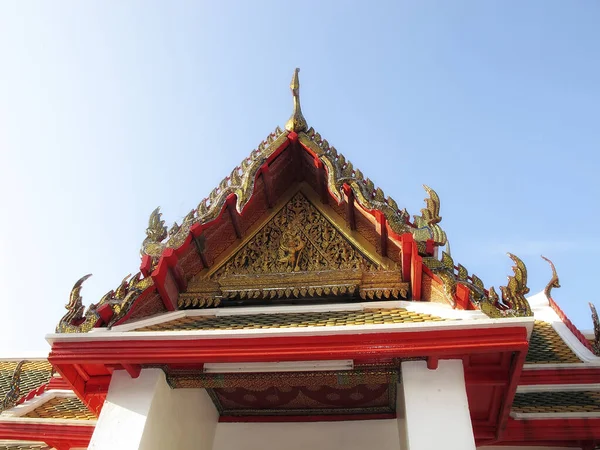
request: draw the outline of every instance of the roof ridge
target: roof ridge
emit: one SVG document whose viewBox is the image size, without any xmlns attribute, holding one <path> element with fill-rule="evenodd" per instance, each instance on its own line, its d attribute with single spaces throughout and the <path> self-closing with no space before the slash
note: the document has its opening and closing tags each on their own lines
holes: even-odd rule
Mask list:
<svg viewBox="0 0 600 450">
<path fill-rule="evenodd" d="M 581 343 L 596 356 L 597 354 L 593 347 L 583 334 L 574 324 L 562 310 L 551 296 L 551 290 L 554 288 L 561 288 L 559 278 L 554 264 L 550 259 L 541 255 L 541 258 L 548 262 L 552 271 L 552 277 L 543 291 L 547 299 L 550 306 L 569 330 L 577 339 Z"/>
<path fill-rule="evenodd" d="M 158 207 L 151 213 L 141 251 L 144 279 L 139 273 L 128 282 L 124 279 L 117 291 L 110 291 L 97 303 L 93 304 L 84 312 L 79 291 L 85 278 L 78 281 L 73 288 L 67 314 L 61 319 L 56 332 L 87 332 L 103 320 L 102 308 L 112 324 L 123 317 L 137 298 L 154 283 L 148 275 L 156 268 L 166 249 L 178 249 L 185 244 L 194 228 L 218 218 L 231 196 L 235 195 L 236 212 L 241 213 L 253 194 L 256 179 L 265 164 L 278 155 L 293 142 L 299 142 L 307 150 L 315 154 L 326 168 L 329 191 L 340 203 L 343 199 L 345 185 L 351 188 L 358 204 L 370 212 L 379 211 L 385 218 L 392 231 L 398 235 L 410 232 L 417 242 L 433 241 L 436 245 L 444 245 L 447 239 L 445 233 L 438 224 L 441 220 L 439 195 L 427 185 L 423 185 L 429 196 L 425 201 L 427 206 L 421 210 L 421 215 L 414 215 L 412 224 L 406 209 L 400 210 L 396 202 L 390 197 L 386 197 L 382 189 L 376 186 L 369 178 L 365 178 L 359 169 L 355 169 L 351 163 L 312 128 L 305 131 L 306 125 L 304 120 L 304 126 L 293 127 L 294 131 L 282 130 L 279 126 L 260 143 L 212 192 L 184 217 L 181 226 L 176 222 L 168 229 Z M 291 85 L 295 104 L 292 118 L 301 115 L 299 104 L 299 84 L 296 70 Z M 114 293 L 122 290 L 128 294 L 123 298 L 117 297 Z M 125 289 L 120 289 L 126 283 Z"/>
</svg>

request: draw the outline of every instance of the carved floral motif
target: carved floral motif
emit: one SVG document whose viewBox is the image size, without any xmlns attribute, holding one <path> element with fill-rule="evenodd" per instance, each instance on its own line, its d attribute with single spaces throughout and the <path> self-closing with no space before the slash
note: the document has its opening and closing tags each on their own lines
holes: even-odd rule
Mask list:
<svg viewBox="0 0 600 450">
<path fill-rule="evenodd" d="M 375 270 L 374 264 L 354 249 L 302 194 L 298 193 L 285 206 L 282 210 L 241 249 L 212 278 L 217 279 L 226 274 L 277 273 L 326 270 L 355 269 Z"/>
<path fill-rule="evenodd" d="M 405 298 L 408 294 L 408 283 L 402 281 L 400 268 L 385 270 L 372 261 L 362 250 L 356 247 L 324 216 L 308 200 L 302 193 L 297 193 L 277 213 L 210 276 L 200 276 L 191 282 L 186 293 L 180 294 L 179 308 L 218 306 L 222 299 L 262 299 L 323 296 L 357 295 L 364 299 L 383 298 Z"/>
</svg>

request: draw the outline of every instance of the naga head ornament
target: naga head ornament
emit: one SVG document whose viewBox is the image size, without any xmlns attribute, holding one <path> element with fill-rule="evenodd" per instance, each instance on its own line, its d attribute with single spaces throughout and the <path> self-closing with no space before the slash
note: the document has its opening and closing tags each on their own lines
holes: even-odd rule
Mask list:
<svg viewBox="0 0 600 450">
<path fill-rule="evenodd" d="M 541 258 L 548 262 L 550 264 L 552 272 L 552 277 L 545 288 L 544 292 L 548 300 L 552 299 L 551 298 L 551 290 L 554 288 L 559 288 L 561 287 L 555 266 L 551 260 L 541 255 Z"/>
</svg>

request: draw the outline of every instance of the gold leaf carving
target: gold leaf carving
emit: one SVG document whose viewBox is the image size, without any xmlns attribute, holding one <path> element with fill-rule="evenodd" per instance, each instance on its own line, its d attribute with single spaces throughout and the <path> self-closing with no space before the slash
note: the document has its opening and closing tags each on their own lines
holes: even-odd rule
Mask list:
<svg viewBox="0 0 600 450">
<path fill-rule="evenodd" d="M 335 228 L 302 194 L 297 193 L 283 209 L 221 268 L 214 274 L 213 279 L 218 279 L 226 275 L 242 274 L 277 273 L 348 269 L 358 269 L 375 270 L 375 265 L 345 240 Z"/>
<path fill-rule="evenodd" d="M 212 273 L 200 275 L 191 282 L 186 293 L 179 295 L 179 308 L 211 306 L 211 301 L 189 302 L 188 298 L 249 300 L 258 299 L 295 298 L 321 296 L 338 296 L 359 294 L 364 298 L 407 298 L 409 285 L 403 281 L 399 270 L 385 270 L 350 242 L 302 193 L 298 192 L 266 223 Z"/>
</svg>

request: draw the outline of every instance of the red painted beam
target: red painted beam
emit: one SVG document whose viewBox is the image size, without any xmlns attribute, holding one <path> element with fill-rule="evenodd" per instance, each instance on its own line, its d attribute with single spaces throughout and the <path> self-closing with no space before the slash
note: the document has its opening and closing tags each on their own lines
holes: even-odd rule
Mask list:
<svg viewBox="0 0 600 450">
<path fill-rule="evenodd" d="M 54 365 L 77 364 L 156 364 L 222 362 L 253 362 L 350 359 L 429 356 L 446 357 L 450 355 L 515 351 L 525 351 L 528 345 L 525 327 L 520 327 L 443 330 L 424 332 L 413 332 L 281 337 L 224 339 L 148 340 L 111 341 L 90 340 L 81 342 L 65 341 L 54 342 L 48 360 Z M 473 333 L 477 333 L 477 339 L 473 339 Z"/>
<path fill-rule="evenodd" d="M 273 207 L 275 201 L 273 191 L 273 187 L 272 178 L 268 164 L 264 164 L 261 168 L 260 171 L 263 183 L 265 197 L 266 199 L 267 205 L 269 209 Z"/>
<path fill-rule="evenodd" d="M 346 199 L 346 220 L 351 231 L 352 230 L 356 230 L 355 205 L 354 206 L 355 201 L 355 197 L 353 192 L 351 188 L 348 184 L 344 183 L 343 185 L 343 189 Z"/>
<path fill-rule="evenodd" d="M 321 161 L 316 155 L 314 161 L 314 166 L 316 167 L 317 173 L 318 192 L 322 203 L 324 204 L 328 204 L 329 198 L 328 190 L 326 180 L 326 170 L 323 163 Z"/>
<path fill-rule="evenodd" d="M 376 232 L 379 234 L 380 238 L 381 255 L 385 257 L 387 256 L 387 247 L 388 239 L 387 224 L 387 220 L 384 215 L 384 214 L 379 211 L 375 211 L 376 225 Z"/>
<path fill-rule="evenodd" d="M 208 261 L 204 252 L 205 246 L 205 239 L 203 235 L 204 229 L 203 225 L 200 223 L 196 223 L 190 228 L 190 232 L 192 236 L 192 241 L 194 244 L 197 253 L 201 261 L 204 268 L 210 267 L 210 263 Z"/>
<path fill-rule="evenodd" d="M 456 309 L 466 310 L 469 308 L 470 302 L 470 291 L 468 287 L 462 284 L 458 283 L 456 285 L 456 292 L 455 296 L 456 302 Z"/>
<path fill-rule="evenodd" d="M 236 195 L 232 194 L 227 197 L 226 202 L 226 206 L 235 234 L 238 239 L 242 239 L 242 231 L 240 223 L 240 216 L 237 210 L 236 205 Z"/>
<path fill-rule="evenodd" d="M 500 439 L 507 425 L 512 405 L 516 392 L 523 365 L 526 357 L 527 351 L 521 351 L 514 356 L 511 367 L 510 383 L 506 392 L 499 417 L 499 423 L 496 438 Z"/>
<path fill-rule="evenodd" d="M 465 365 L 465 382 L 467 386 L 500 386 L 498 387 L 508 386 L 510 379 L 510 372 L 505 369 L 491 368 L 479 369 L 472 369 Z"/>
<path fill-rule="evenodd" d="M 131 378 L 138 378 L 140 374 L 141 370 L 141 366 L 137 364 L 122 364 L 123 369 L 127 371 Z"/>
<path fill-rule="evenodd" d="M 438 368 L 439 362 L 439 358 L 437 357 L 431 356 L 427 358 L 427 368 L 430 370 L 435 370 Z"/>
<path fill-rule="evenodd" d="M 575 364 L 573 368 L 547 369 L 532 370 L 528 369 L 523 370 L 519 381 L 519 385 L 577 384 L 589 384 L 600 383 L 600 367 L 594 368 L 577 368 Z"/>
<path fill-rule="evenodd" d="M 558 441 L 579 441 L 600 440 L 600 418 L 579 418 L 518 420 L 510 418 L 508 422 L 505 432 L 500 442 L 508 444 L 516 441 L 521 442 L 530 442 L 543 441 L 547 442 Z"/>
<path fill-rule="evenodd" d="M 187 289 L 187 282 L 182 270 L 178 262 L 178 257 L 174 249 L 168 248 L 163 252 L 163 256 L 160 259 L 157 267 L 151 275 L 155 285 L 167 310 L 172 311 L 177 310 L 177 300 L 179 293 Z M 190 237 L 190 242 L 193 240 Z"/>
<path fill-rule="evenodd" d="M 0 421 L 0 439 L 5 440 L 17 440 L 34 441 L 51 442 L 68 448 L 75 447 L 87 447 L 94 431 L 95 425 L 87 424 L 78 425 L 66 424 L 40 423 L 33 420 L 31 422 L 19 421 L 21 422 L 9 421 Z"/>
<path fill-rule="evenodd" d="M 411 278 L 411 270 L 412 252 L 414 239 L 411 233 L 406 233 L 401 236 L 401 246 L 402 268 L 402 275 L 403 281 L 409 281 Z"/>
<path fill-rule="evenodd" d="M 413 239 L 412 245 L 411 258 L 411 278 L 412 300 L 421 300 L 422 282 L 422 270 L 423 264 L 422 257 L 418 253 L 418 248 L 416 243 Z"/>
</svg>

